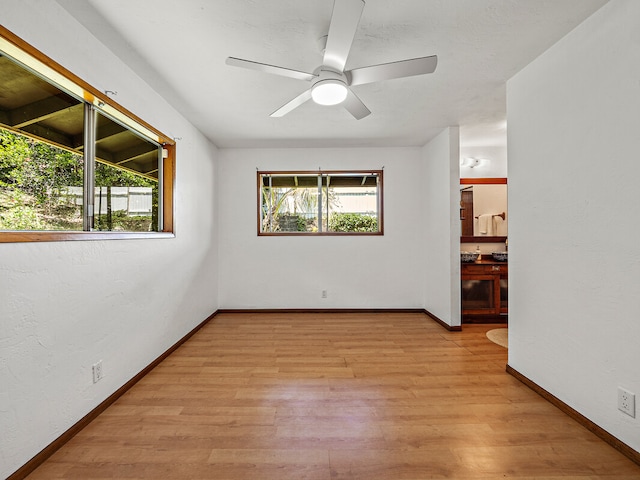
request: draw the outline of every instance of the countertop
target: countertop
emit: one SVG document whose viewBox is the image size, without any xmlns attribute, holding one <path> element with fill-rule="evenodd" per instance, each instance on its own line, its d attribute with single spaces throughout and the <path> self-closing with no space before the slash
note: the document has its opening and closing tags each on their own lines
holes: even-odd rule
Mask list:
<svg viewBox="0 0 640 480">
<path fill-rule="evenodd" d="M 493 259 L 491 255 L 482 255 L 479 259 L 474 262 L 461 262 L 462 265 L 490 265 L 494 264 L 501 265 L 507 265 L 509 261 L 498 261 L 494 259 Z"/>
</svg>

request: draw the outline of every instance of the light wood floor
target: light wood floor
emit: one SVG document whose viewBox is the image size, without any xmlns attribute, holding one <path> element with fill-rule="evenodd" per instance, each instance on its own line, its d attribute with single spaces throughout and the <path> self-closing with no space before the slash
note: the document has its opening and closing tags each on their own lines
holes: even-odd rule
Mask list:
<svg viewBox="0 0 640 480">
<path fill-rule="evenodd" d="M 325 480 L 336 479 L 391 480 L 446 479 L 640 479 L 639 467 L 506 373 L 507 350 L 487 340 L 485 331 L 498 326 L 466 325 L 463 332 L 448 332 L 421 314 L 220 314 L 32 474 L 28 479 L 178 479 Z"/>
</svg>

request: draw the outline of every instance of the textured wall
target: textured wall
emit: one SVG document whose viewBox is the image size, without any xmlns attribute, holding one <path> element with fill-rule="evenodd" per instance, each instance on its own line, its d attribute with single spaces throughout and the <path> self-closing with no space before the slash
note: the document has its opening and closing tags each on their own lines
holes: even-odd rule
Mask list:
<svg viewBox="0 0 640 480">
<path fill-rule="evenodd" d="M 220 203 L 220 304 L 222 308 L 424 308 L 424 253 L 428 246 L 425 242 L 422 214 L 424 196 L 428 195 L 422 175 L 420 148 L 352 148 L 332 149 L 220 149 L 219 176 L 219 195 L 226 200 Z M 274 237 L 257 237 L 257 201 L 256 170 L 286 170 L 379 169 L 384 166 L 384 236 Z M 321 298 L 322 289 L 329 291 L 326 299 Z"/>
<path fill-rule="evenodd" d="M 459 260 L 460 244 L 459 194 L 459 127 L 449 127 L 422 149 L 425 186 L 422 204 L 424 209 L 425 237 L 423 243 L 426 253 L 426 263 L 423 268 L 426 284 L 424 292 L 426 309 L 451 326 L 459 326 L 461 322 L 460 311 L 460 264 Z"/>
<path fill-rule="evenodd" d="M 510 335 L 509 363 L 517 370 L 640 452 L 640 413 L 634 419 L 616 410 L 618 385 L 639 395 L 640 335 L 640 251 L 637 247 L 638 220 L 633 207 L 638 204 L 637 180 L 640 175 L 640 112 L 640 64 L 638 60 L 640 3 L 635 0 L 613 0 L 508 82 L 509 165 Z"/>
<path fill-rule="evenodd" d="M 98 88 L 118 91 L 117 101 L 167 134 L 183 137 L 177 146 L 176 230 L 175 239 L 5 244 L 0 245 L 0 478 L 4 478 L 20 467 L 214 311 L 217 307 L 217 260 L 214 193 L 216 148 L 146 85 L 53 2 L 8 2 L 2 9 L 2 24 Z M 91 364 L 103 360 L 104 379 L 93 385 Z"/>
</svg>

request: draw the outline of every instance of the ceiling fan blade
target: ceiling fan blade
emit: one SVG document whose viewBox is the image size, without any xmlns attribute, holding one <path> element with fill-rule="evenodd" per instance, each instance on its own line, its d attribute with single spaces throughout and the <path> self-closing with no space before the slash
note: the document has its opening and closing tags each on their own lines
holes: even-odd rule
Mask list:
<svg viewBox="0 0 640 480">
<path fill-rule="evenodd" d="M 411 76 L 431 73 L 435 71 L 437 64 L 437 56 L 424 57 L 389 63 L 354 69 L 345 73 L 349 81 L 349 85 L 360 85 L 380 81 Z"/>
<path fill-rule="evenodd" d="M 325 49 L 323 65 L 341 73 L 344 69 L 347 59 L 355 34 L 359 22 L 365 5 L 363 0 L 334 0 L 334 6 Z"/>
<path fill-rule="evenodd" d="M 308 89 L 275 111 L 269 116 L 274 117 L 281 117 L 298 107 L 307 101 L 311 99 L 311 89 Z"/>
<path fill-rule="evenodd" d="M 264 72 L 293 78 L 297 79 L 310 81 L 311 80 L 317 78 L 317 76 L 309 73 L 261 63 L 232 57 L 228 57 L 226 60 L 226 65 L 241 67 Z"/>
<path fill-rule="evenodd" d="M 344 107 L 358 120 L 359 120 L 369 115 L 371 112 L 357 96 L 349 88 L 348 92 L 347 97 L 343 103 Z"/>
</svg>

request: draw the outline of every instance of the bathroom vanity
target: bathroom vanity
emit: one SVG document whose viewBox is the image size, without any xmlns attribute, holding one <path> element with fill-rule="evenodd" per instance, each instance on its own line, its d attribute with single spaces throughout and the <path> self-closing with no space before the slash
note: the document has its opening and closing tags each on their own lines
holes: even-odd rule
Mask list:
<svg viewBox="0 0 640 480">
<path fill-rule="evenodd" d="M 481 255 L 474 263 L 461 262 L 461 285 L 462 319 L 463 323 L 506 323 L 508 312 L 508 262 L 495 260 L 490 256 Z"/>
<path fill-rule="evenodd" d="M 507 245 L 508 225 L 507 178 L 460 178 L 461 257 L 461 310 L 463 323 L 506 323 L 508 312 L 508 278 Z M 505 252 L 500 255 L 485 253 L 477 257 L 481 250 L 485 252 Z M 477 252 L 475 257 L 469 255 L 473 251 Z"/>
</svg>

